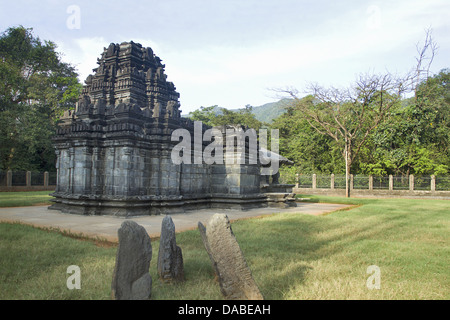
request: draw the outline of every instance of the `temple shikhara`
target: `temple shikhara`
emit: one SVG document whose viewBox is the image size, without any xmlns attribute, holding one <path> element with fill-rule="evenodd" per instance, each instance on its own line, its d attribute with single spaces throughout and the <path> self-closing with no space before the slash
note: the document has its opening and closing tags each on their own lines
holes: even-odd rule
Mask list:
<svg viewBox="0 0 450 320">
<path fill-rule="evenodd" d="M 194 134 L 194 124 L 191 120 L 180 116 L 179 94 L 172 82 L 168 81 L 162 61 L 152 50 L 131 41 L 119 44 L 110 44 L 101 55 L 93 75 L 88 76 L 74 111 L 67 111 L 61 121 L 54 142 L 57 155 L 58 179 L 51 208 L 69 213 L 86 214 L 102 214 L 127 216 L 182 212 L 189 209 L 217 207 L 242 209 L 265 206 L 274 202 L 263 182 L 260 163 L 230 164 L 183 163 L 175 164 L 171 158 L 171 151 L 178 142 L 170 139 L 175 129 L 185 129 Z M 274 201 L 284 205 L 288 201 Z M 203 125 L 202 133 L 208 128 Z M 225 133 L 226 127 L 220 129 Z"/>
</svg>

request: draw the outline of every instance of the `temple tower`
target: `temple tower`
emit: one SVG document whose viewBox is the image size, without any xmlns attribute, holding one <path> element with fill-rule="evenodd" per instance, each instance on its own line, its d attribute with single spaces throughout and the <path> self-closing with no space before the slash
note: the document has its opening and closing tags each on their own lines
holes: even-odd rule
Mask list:
<svg viewBox="0 0 450 320">
<path fill-rule="evenodd" d="M 160 58 L 151 50 L 131 41 L 118 44 L 111 43 L 103 52 L 97 62 L 99 66 L 87 78 L 75 110 L 66 112 L 54 137 L 57 159 L 58 179 L 51 209 L 80 214 L 104 214 L 126 216 L 182 212 L 187 209 L 213 207 L 242 209 L 267 205 L 265 196 L 260 191 L 260 163 L 233 165 L 222 164 L 190 163 L 175 164 L 171 158 L 171 151 L 177 142 L 172 141 L 171 136 L 175 129 L 185 129 L 194 137 L 194 122 L 180 116 L 179 94 L 173 83 L 168 81 Z M 202 137 L 207 127 L 200 128 Z M 202 142 L 203 149 L 207 142 Z"/>
</svg>

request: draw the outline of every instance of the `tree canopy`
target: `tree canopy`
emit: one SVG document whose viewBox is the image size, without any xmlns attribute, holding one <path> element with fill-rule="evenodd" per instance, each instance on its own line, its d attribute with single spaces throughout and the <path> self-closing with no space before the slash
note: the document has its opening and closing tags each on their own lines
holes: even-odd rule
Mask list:
<svg viewBox="0 0 450 320">
<path fill-rule="evenodd" d="M 302 117 L 315 132 L 331 138 L 339 149 L 345 162 L 346 188 L 346 196 L 350 197 L 350 173 L 354 173 L 352 166 L 362 150 L 367 149 L 371 138 L 380 131 L 380 127 L 389 125 L 397 130 L 403 124 L 404 132 L 396 132 L 401 135 L 400 148 L 391 148 L 391 150 L 400 151 L 397 155 L 397 164 L 387 157 L 381 157 L 379 149 L 368 151 L 367 155 L 377 153 L 377 164 L 363 163 L 362 167 L 367 170 L 377 169 L 380 174 L 383 166 L 389 166 L 398 170 L 406 169 L 408 174 L 412 168 L 419 173 L 427 173 L 431 171 L 444 172 L 448 170 L 448 165 L 435 163 L 431 156 L 432 150 L 446 148 L 434 140 L 439 136 L 444 140 L 444 145 L 448 143 L 447 136 L 448 127 L 438 134 L 434 129 L 430 129 L 434 121 L 445 127 L 446 120 L 438 119 L 432 114 L 437 113 L 447 114 L 447 110 L 437 110 L 447 108 L 445 101 L 445 91 L 442 87 L 442 80 L 430 81 L 430 67 L 438 47 L 434 42 L 429 28 L 426 32 L 425 42 L 422 48 L 418 50 L 417 64 L 415 68 L 403 76 L 394 75 L 388 72 L 377 75 L 366 74 L 359 77 L 356 82 L 347 88 L 341 89 L 333 88 L 325 88 L 315 84 L 310 85 L 311 99 L 300 99 L 293 89 L 282 90 L 294 99 L 294 108 L 298 110 Z M 400 109 L 404 95 L 414 91 L 415 97 L 412 104 L 407 104 L 407 112 Z M 407 123 L 401 121 L 393 123 L 391 119 L 402 120 L 395 117 L 400 111 L 405 119 L 409 119 Z M 435 82 L 441 82 L 440 88 Z M 431 130 L 433 135 L 427 135 Z M 428 142 L 424 147 L 424 141 Z"/>
<path fill-rule="evenodd" d="M 365 126 L 374 128 L 368 134 L 352 162 L 352 173 L 358 174 L 386 175 L 391 174 L 398 175 L 419 174 L 432 175 L 447 175 L 450 171 L 450 69 L 444 69 L 437 74 L 421 81 L 412 97 L 394 101 L 392 96 L 385 94 L 385 98 L 392 100 L 393 104 L 383 121 L 378 121 L 375 115 L 370 115 Z M 342 144 L 332 136 L 338 135 L 339 128 L 335 127 L 331 134 L 324 134 L 313 127 L 321 124 L 310 124 L 312 120 L 305 116 L 305 107 L 309 110 L 319 110 L 316 114 L 321 121 L 331 121 L 325 114 L 321 113 L 325 107 L 313 94 L 299 99 L 287 109 L 286 113 L 274 120 L 272 127 L 280 130 L 280 153 L 295 162 L 295 171 L 301 173 L 332 173 L 341 174 L 345 172 L 345 162 L 342 156 Z M 341 121 L 353 121 L 357 129 L 357 120 L 360 115 L 357 108 L 349 118 Z M 377 91 L 369 102 L 375 106 L 380 103 L 381 93 Z M 352 127 L 347 123 L 347 128 L 352 131 Z"/>
<path fill-rule="evenodd" d="M 205 107 L 201 107 L 201 108 L 189 113 L 189 118 L 194 121 L 201 121 L 205 124 L 210 126 L 231 125 L 242 125 L 257 130 L 264 126 L 265 124 L 257 119 L 252 112 L 252 107 L 248 104 L 244 109 L 236 110 L 238 111 L 229 110 L 225 108 L 220 108 L 216 106 Z"/>
<path fill-rule="evenodd" d="M 73 107 L 81 88 L 74 68 L 69 64 L 62 62 L 60 55 L 56 50 L 56 45 L 50 41 L 43 41 L 33 35 L 32 29 L 20 26 L 9 28 L 0 35 L 0 170 L 54 170 L 55 154 L 50 138 L 54 135 L 57 119 L 65 110 Z"/>
</svg>

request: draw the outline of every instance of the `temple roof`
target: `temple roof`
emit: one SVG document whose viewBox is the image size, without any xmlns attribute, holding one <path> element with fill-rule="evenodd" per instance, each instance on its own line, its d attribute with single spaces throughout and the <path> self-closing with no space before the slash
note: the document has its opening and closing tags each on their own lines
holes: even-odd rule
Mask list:
<svg viewBox="0 0 450 320">
<path fill-rule="evenodd" d="M 106 46 L 98 59 L 97 58 L 98 67 L 93 70 L 94 74 L 89 75 L 86 79 L 79 102 L 86 99 L 82 97 L 88 96 L 93 105 L 103 98 L 108 106 L 114 106 L 123 103 L 129 103 L 138 105 L 142 109 L 148 109 L 157 114 L 162 116 L 170 111 L 172 117 L 180 117 L 179 102 L 179 95 L 174 84 L 167 80 L 167 76 L 165 73 L 165 65 L 161 63 L 161 59 L 155 55 L 150 47 L 143 47 L 141 44 L 131 41 L 118 44 L 111 43 L 106 49 Z"/>
</svg>

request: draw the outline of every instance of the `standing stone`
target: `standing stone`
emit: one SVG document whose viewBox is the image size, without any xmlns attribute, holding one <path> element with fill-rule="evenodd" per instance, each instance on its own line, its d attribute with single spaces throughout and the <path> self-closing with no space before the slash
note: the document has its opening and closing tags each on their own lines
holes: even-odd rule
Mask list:
<svg viewBox="0 0 450 320">
<path fill-rule="evenodd" d="M 116 261 L 112 283 L 112 298 L 118 300 L 141 300 L 148 299 L 151 294 L 151 290 L 152 280 L 149 271 L 150 262 L 152 257 L 152 250 L 151 241 L 144 227 L 133 221 L 124 221 L 118 231 L 119 244 L 116 257 Z"/>
<path fill-rule="evenodd" d="M 206 232 L 206 227 L 200 222 L 198 222 L 198 228 L 202 238 L 203 243 L 210 259 L 214 270 L 215 272 L 216 277 L 219 277 L 219 270 L 218 270 L 216 261 L 215 261 L 208 243 Z"/>
<path fill-rule="evenodd" d="M 258 288 L 235 237 L 228 218 L 226 214 L 215 214 L 208 223 L 206 229 L 200 222 L 198 226 L 206 249 L 209 255 L 217 275 L 222 293 L 226 299 L 246 299 L 253 300 L 264 299 Z"/>
<path fill-rule="evenodd" d="M 170 282 L 175 281 L 179 282 L 184 281 L 184 270 L 182 252 L 181 248 L 176 245 L 175 226 L 170 216 L 165 216 L 162 222 L 157 268 L 160 279 L 164 282 Z"/>
</svg>

